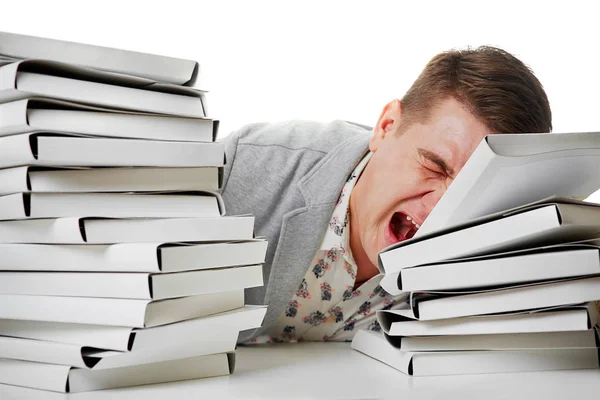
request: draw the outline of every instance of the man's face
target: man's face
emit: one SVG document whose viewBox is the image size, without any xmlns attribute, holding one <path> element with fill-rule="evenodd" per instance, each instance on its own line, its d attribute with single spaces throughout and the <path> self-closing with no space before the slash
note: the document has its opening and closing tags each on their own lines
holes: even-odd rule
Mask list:
<svg viewBox="0 0 600 400">
<path fill-rule="evenodd" d="M 411 238 L 439 200 L 482 139 L 492 132 L 461 105 L 457 100 L 450 98 L 440 102 L 431 114 L 428 122 L 411 124 L 398 135 L 396 131 L 402 120 L 402 107 L 398 99 L 390 103 L 383 110 L 370 142 L 370 149 L 373 154 L 352 192 L 350 202 L 350 231 L 352 252 L 359 266 L 368 259 L 373 265 L 377 265 L 377 255 L 383 249 L 395 243 Z"/>
</svg>

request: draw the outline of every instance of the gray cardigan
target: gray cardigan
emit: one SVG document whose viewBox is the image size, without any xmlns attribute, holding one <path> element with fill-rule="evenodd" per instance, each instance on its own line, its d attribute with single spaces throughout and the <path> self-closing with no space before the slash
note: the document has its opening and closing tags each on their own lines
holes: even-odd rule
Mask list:
<svg viewBox="0 0 600 400">
<path fill-rule="evenodd" d="M 263 333 L 278 319 L 300 284 L 319 246 L 341 190 L 348 177 L 357 164 L 368 151 L 368 142 L 371 132 L 370 128 L 342 121 L 323 123 L 300 121 L 291 121 L 281 123 L 248 125 L 226 137 L 226 163 L 222 193 L 228 215 L 253 214 L 255 218 L 255 235 L 266 237 L 269 243 L 263 271 L 265 286 L 246 290 L 246 304 L 268 304 L 266 316 L 262 328 L 245 332 L 240 335 L 239 342 L 243 343 Z"/>
</svg>

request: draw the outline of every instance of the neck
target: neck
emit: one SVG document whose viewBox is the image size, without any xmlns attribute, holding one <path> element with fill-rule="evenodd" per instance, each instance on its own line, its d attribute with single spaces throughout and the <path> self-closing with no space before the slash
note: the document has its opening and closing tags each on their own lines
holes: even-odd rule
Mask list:
<svg viewBox="0 0 600 400">
<path fill-rule="evenodd" d="M 357 265 L 357 271 L 355 283 L 355 286 L 370 279 L 379 273 L 378 268 L 372 263 L 364 250 L 360 239 L 358 223 L 356 216 L 356 212 L 354 212 L 355 206 L 355 190 L 353 190 L 350 199 L 350 233 L 349 231 L 350 239 L 350 248 L 354 259 Z M 359 183 L 357 182 L 357 187 Z"/>
</svg>

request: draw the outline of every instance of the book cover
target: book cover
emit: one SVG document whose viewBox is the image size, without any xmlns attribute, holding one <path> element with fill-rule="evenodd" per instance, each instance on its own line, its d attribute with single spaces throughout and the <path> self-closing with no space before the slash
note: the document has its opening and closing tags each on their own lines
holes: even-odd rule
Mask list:
<svg viewBox="0 0 600 400">
<path fill-rule="evenodd" d="M 142 77 L 153 80 L 180 85 L 191 86 L 196 83 L 199 73 L 199 65 L 196 61 L 166 56 L 81 43 L 6 32 L 0 32 L 0 55 L 20 59 L 43 59 L 79 65 L 96 69 Z"/>
</svg>

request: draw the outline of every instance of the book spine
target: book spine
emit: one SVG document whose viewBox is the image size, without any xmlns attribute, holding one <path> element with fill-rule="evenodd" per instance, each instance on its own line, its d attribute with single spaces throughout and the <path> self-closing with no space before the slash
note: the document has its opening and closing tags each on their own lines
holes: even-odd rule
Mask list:
<svg viewBox="0 0 600 400">
<path fill-rule="evenodd" d="M 20 62 L 16 62 L 7 64 L 0 67 L 0 99 L 2 99 L 6 96 L 3 96 L 4 92 L 9 93 L 13 92 L 16 88 L 16 82 L 17 70 Z"/>
<path fill-rule="evenodd" d="M 0 168 L 12 167 L 17 166 L 27 165 L 36 161 L 33 152 L 32 147 L 37 142 L 34 135 L 25 134 L 23 135 L 19 135 L 0 137 Z"/>
<path fill-rule="evenodd" d="M 2 104 L 0 104 L 0 136 L 8 135 L 22 132 L 28 129 L 27 108 L 28 100 L 21 100 Z"/>
<path fill-rule="evenodd" d="M 144 300 L 116 299 L 103 299 L 80 297 L 37 296 L 0 294 L 0 318 L 9 319 L 56 322 L 66 322 L 92 324 L 135 327 L 144 327 L 146 308 L 148 301 Z"/>
<path fill-rule="evenodd" d="M 7 194 L 11 194 L 21 192 L 25 192 L 30 190 L 29 183 L 29 176 L 27 167 L 16 167 L 18 168 L 0 169 L 0 195 Z"/>
<path fill-rule="evenodd" d="M 165 56 L 73 42 L 10 33 L 0 32 L 0 53 L 4 56 L 21 59 L 35 58 L 56 60 L 108 71 L 130 75 L 174 84 L 191 86 L 197 78 L 199 66 L 195 61 Z"/>
</svg>

